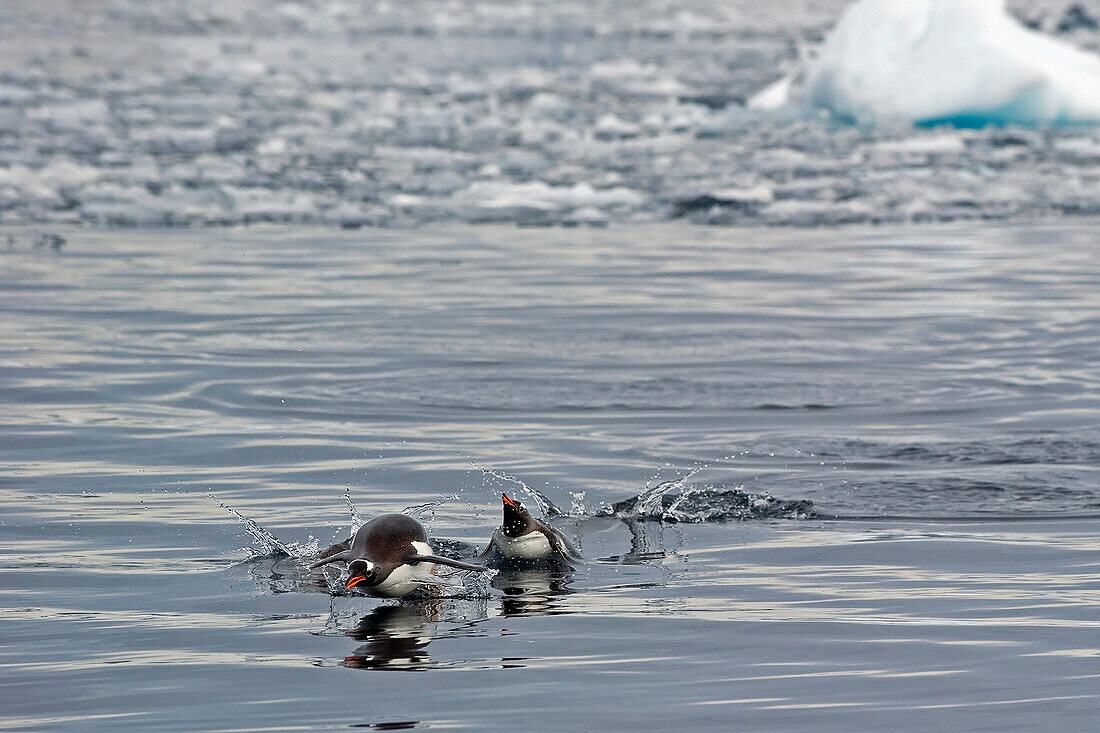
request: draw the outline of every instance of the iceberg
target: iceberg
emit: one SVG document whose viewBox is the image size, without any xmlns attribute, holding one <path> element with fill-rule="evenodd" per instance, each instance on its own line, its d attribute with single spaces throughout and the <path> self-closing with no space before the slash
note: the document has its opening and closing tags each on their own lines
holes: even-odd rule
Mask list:
<svg viewBox="0 0 1100 733">
<path fill-rule="evenodd" d="M 748 103 L 751 108 L 768 110 L 794 104 L 826 109 L 838 117 L 860 125 L 911 123 L 919 126 L 950 125 L 973 128 L 988 125 L 1057 126 L 1100 123 L 1100 57 L 1028 28 L 1006 13 L 1003 0 L 862 0 L 849 7 L 826 37 L 817 54 L 786 77 L 757 93 Z"/>
</svg>

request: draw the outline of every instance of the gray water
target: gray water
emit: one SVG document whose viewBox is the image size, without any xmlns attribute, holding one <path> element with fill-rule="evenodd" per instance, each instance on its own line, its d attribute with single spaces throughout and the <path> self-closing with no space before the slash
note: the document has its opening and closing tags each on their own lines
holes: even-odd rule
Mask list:
<svg viewBox="0 0 1100 733">
<path fill-rule="evenodd" d="M 701 728 L 764 730 L 1090 728 L 1100 707 L 1095 664 L 1100 651 L 1100 461 L 1100 268 L 1093 220 L 817 229 L 704 228 L 671 224 L 572 230 L 493 226 L 351 231 L 285 227 L 188 230 L 8 229 L 0 254 L 0 727 L 7 729 L 274 730 L 357 726 L 545 730 Z M 376 513 L 409 510 L 446 549 L 474 552 L 498 524 L 501 490 L 535 506 L 537 490 L 562 511 L 550 520 L 571 536 L 587 559 L 570 575 L 508 573 L 466 582 L 443 599 L 397 603 L 339 594 L 301 559 Z"/>
</svg>

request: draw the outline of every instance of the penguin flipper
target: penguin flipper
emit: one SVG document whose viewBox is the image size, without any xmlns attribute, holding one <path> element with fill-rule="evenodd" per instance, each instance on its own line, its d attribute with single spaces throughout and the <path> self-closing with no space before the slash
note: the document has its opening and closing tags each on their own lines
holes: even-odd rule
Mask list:
<svg viewBox="0 0 1100 733">
<path fill-rule="evenodd" d="M 488 570 L 487 567 L 435 555 L 415 554 L 408 557 L 405 562 L 409 564 L 413 564 L 421 562 L 430 562 L 468 571 L 483 572 Z"/>
<path fill-rule="evenodd" d="M 557 529 L 542 522 L 537 522 L 540 528 L 545 532 L 553 550 L 566 557 L 577 560 L 583 560 L 583 557 L 564 533 Z"/>
<path fill-rule="evenodd" d="M 309 566 L 312 569 L 335 562 L 348 560 L 351 553 L 350 548 L 333 554 L 324 556 Z"/>
<path fill-rule="evenodd" d="M 573 544 L 565 535 L 559 532 L 556 537 L 562 546 L 560 551 L 565 555 L 573 559 L 579 560 L 583 560 L 583 557 Z"/>
</svg>

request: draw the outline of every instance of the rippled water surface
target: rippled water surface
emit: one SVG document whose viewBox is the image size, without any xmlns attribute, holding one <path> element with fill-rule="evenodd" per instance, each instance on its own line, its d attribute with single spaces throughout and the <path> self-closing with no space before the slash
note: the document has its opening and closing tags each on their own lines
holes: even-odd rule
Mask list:
<svg viewBox="0 0 1100 733">
<path fill-rule="evenodd" d="M 1100 708 L 1095 682 L 1100 645 L 1100 469 L 1100 264 L 1092 220 L 1070 224 L 727 231 L 670 225 L 597 229 L 448 228 L 339 232 L 284 227 L 191 231 L 58 229 L 60 240 L 9 227 L 0 251 L 0 625 L 0 727 L 8 729 L 327 729 L 353 726 L 502 729 L 530 719 L 538 729 L 1002 729 L 1006 726 L 1088 728 Z M 502 489 L 536 507 L 535 489 L 556 506 L 551 520 L 575 540 L 587 560 L 572 573 L 504 572 L 456 587 L 453 597 L 399 604 L 330 592 L 335 573 L 308 572 L 301 559 L 375 513 L 409 510 L 448 548 L 476 552 L 498 523 Z"/>
</svg>

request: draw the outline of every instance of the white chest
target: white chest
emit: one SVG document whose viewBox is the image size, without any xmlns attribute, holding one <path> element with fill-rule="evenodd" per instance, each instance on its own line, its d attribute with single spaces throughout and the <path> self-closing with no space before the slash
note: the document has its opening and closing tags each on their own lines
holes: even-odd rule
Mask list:
<svg viewBox="0 0 1100 733">
<path fill-rule="evenodd" d="M 549 541 L 543 533 L 536 531 L 514 538 L 505 535 L 499 529 L 494 533 L 493 542 L 504 556 L 513 559 L 543 559 L 550 556 L 552 549 Z"/>
<path fill-rule="evenodd" d="M 392 598 L 404 596 L 423 585 L 432 583 L 437 581 L 432 573 L 436 564 L 429 562 L 421 562 L 414 565 L 402 564 L 393 569 L 384 581 L 367 589 L 369 593 L 376 596 Z M 414 542 L 413 547 L 419 554 L 431 554 L 433 549 L 426 543 L 420 542 Z"/>
</svg>

